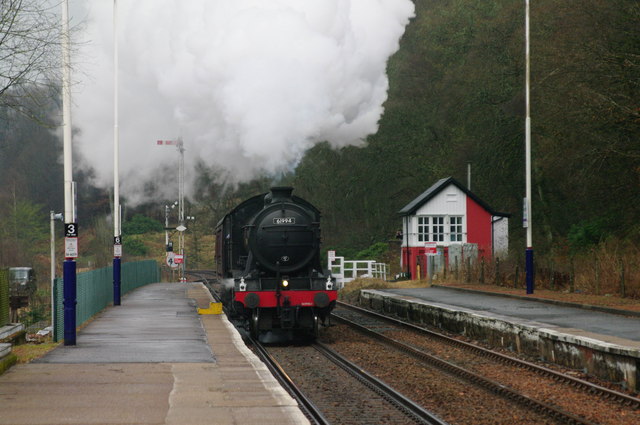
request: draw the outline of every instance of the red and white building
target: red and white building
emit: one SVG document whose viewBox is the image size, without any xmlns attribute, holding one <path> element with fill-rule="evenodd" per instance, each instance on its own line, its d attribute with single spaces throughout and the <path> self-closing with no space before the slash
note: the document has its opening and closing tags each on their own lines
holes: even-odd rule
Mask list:
<svg viewBox="0 0 640 425">
<path fill-rule="evenodd" d="M 508 253 L 508 214 L 495 211 L 455 179 L 448 177 L 440 180 L 398 212 L 402 217 L 402 254 L 401 259 L 403 271 L 409 273 L 412 279 L 426 278 L 430 271 L 434 273 L 446 266 L 451 269 L 470 258 L 474 261 L 478 258 L 489 258 Z"/>
</svg>

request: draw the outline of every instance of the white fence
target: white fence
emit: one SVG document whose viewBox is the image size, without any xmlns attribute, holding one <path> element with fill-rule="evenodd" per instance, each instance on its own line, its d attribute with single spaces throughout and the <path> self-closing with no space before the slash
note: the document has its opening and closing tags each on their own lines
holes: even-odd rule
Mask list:
<svg viewBox="0 0 640 425">
<path fill-rule="evenodd" d="M 349 282 L 359 277 L 371 277 L 386 280 L 387 272 L 387 265 L 384 263 L 379 263 L 374 260 L 354 260 L 345 261 L 344 257 L 332 256 L 330 255 L 328 259 L 328 267 L 332 274 L 332 276 L 336 278 L 336 282 L 338 289 L 343 288 L 345 283 Z"/>
</svg>

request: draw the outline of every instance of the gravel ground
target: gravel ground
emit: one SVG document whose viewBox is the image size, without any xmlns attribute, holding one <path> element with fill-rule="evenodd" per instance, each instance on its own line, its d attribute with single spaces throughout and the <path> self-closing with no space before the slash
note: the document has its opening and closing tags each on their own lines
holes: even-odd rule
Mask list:
<svg viewBox="0 0 640 425">
<path fill-rule="evenodd" d="M 480 356 L 474 355 L 462 349 L 453 347 L 417 336 L 408 332 L 390 332 L 386 336 L 405 342 L 462 367 L 505 385 L 531 397 L 559 407 L 561 409 L 586 418 L 594 422 L 605 425 L 640 424 L 640 410 L 634 409 L 604 400 L 581 390 L 540 375 L 535 372 L 508 365 Z"/>
<path fill-rule="evenodd" d="M 509 366 L 482 356 L 472 354 L 461 348 L 457 348 L 441 342 L 436 341 L 414 332 L 394 329 L 391 325 L 386 325 L 384 335 L 403 342 L 493 380 L 499 382 L 528 396 L 556 406 L 564 410 L 586 418 L 595 423 L 616 425 L 621 424 L 640 424 L 640 410 L 627 407 L 614 402 L 606 401 L 565 384 L 561 384 L 550 378 L 544 377 L 536 373 L 513 366 Z M 367 338 L 345 326 L 340 325 L 329 330 L 326 335 L 338 345 L 342 345 L 346 341 L 352 341 Z M 404 376 L 405 369 L 396 366 L 392 363 L 387 363 L 386 370 L 391 371 L 402 371 Z M 385 379 L 382 374 L 387 375 L 394 372 L 385 372 L 385 366 L 381 364 L 381 379 Z M 333 336 L 340 334 L 340 338 Z M 413 378 L 409 375 L 407 379 Z"/>
<path fill-rule="evenodd" d="M 387 383 L 427 409 L 434 412 L 452 424 L 495 425 L 532 424 L 556 424 L 553 419 L 547 418 L 500 397 L 424 365 L 413 358 L 374 341 L 369 338 L 342 325 L 337 325 L 325 331 L 322 336 L 321 341 L 328 344 L 334 349 L 380 379 Z"/>
<path fill-rule="evenodd" d="M 327 359 L 314 348 L 302 346 L 292 347 L 267 347 L 268 351 L 281 365 L 294 382 L 313 402 L 322 411 L 324 416 L 333 424 L 340 425 L 385 424 L 416 424 L 412 420 L 397 410 L 378 395 L 361 384 L 353 378 L 346 372 Z"/>
</svg>

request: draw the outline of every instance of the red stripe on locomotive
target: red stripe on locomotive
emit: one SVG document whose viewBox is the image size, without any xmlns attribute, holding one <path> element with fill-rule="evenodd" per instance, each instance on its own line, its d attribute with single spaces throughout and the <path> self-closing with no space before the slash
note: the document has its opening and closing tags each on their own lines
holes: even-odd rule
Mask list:
<svg viewBox="0 0 640 425">
<path fill-rule="evenodd" d="M 290 291 L 284 290 L 280 292 L 280 305 L 283 305 L 284 297 L 288 297 L 290 305 L 291 306 L 314 307 L 314 298 L 317 293 L 325 293 L 329 296 L 329 301 L 332 302 L 337 300 L 337 291 Z M 253 293 L 258 295 L 260 300 L 258 307 L 265 308 L 275 308 L 277 305 L 276 291 L 243 291 L 241 292 L 235 292 L 234 299 L 246 306 L 245 302 L 245 297 L 249 294 Z"/>
</svg>

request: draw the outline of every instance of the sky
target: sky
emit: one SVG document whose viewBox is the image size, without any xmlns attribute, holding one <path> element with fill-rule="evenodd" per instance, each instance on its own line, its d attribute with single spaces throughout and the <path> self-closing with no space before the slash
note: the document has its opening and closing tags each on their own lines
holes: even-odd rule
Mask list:
<svg viewBox="0 0 640 425">
<path fill-rule="evenodd" d="M 120 182 L 122 195 L 133 203 L 146 200 L 143 190 L 146 181 L 176 174 L 179 154 L 174 146 L 157 145 L 157 140 L 182 140 L 185 148 L 185 168 L 188 194 L 195 163 L 199 161 L 222 173 L 228 182 L 242 182 L 263 174 L 275 175 L 293 170 L 308 148 L 325 141 L 335 148 L 351 145 L 362 145 L 365 138 L 377 131 L 388 89 L 386 62 L 399 46 L 399 41 L 414 11 L 413 2 L 406 0 L 117 0 L 118 66 L 118 131 L 120 143 Z M 113 182 L 114 108 L 114 17 L 112 0 L 69 0 L 72 24 L 81 26 L 73 36 L 78 48 L 73 55 L 72 122 L 77 131 L 74 140 L 80 155 L 96 170 L 96 185 L 111 187 Z M 170 198 L 177 190 L 177 181 L 168 180 L 160 185 L 161 193 L 152 196 Z"/>
</svg>

